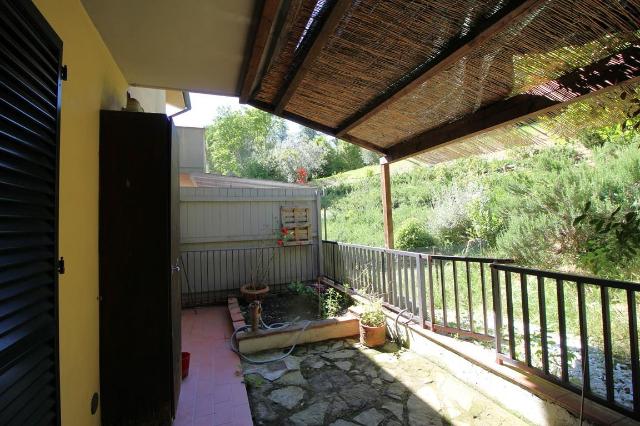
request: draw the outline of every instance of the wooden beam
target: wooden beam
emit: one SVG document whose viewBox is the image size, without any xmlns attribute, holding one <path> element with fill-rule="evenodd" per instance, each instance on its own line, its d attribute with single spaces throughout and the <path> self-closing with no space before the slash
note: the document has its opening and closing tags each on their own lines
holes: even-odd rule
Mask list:
<svg viewBox="0 0 640 426">
<path fill-rule="evenodd" d="M 386 108 L 394 102 L 409 93 L 435 75 L 449 67 L 497 33 L 516 20 L 524 16 L 546 0 L 520 0 L 508 2 L 506 6 L 466 34 L 455 37 L 449 41 L 435 58 L 424 63 L 403 77 L 388 90 L 381 94 L 363 108 L 343 122 L 337 130 L 338 137 L 342 137 L 351 130 Z"/>
<path fill-rule="evenodd" d="M 386 161 L 393 162 L 439 147 L 449 144 L 461 139 L 479 135 L 499 127 L 530 119 L 562 108 L 574 102 L 584 100 L 591 96 L 603 93 L 614 89 L 621 84 L 631 84 L 640 81 L 640 46 L 633 46 L 586 67 L 578 69 L 560 78 L 536 87 L 528 92 L 487 106 L 468 116 L 456 121 L 424 132 L 401 142 L 387 149 Z"/>
<path fill-rule="evenodd" d="M 264 55 L 270 39 L 278 34 L 275 34 L 276 23 L 279 13 L 285 2 L 281 0 L 266 0 L 257 3 L 256 8 L 262 5 L 259 20 L 255 29 L 255 34 L 249 58 L 244 74 L 240 91 L 239 101 L 243 104 L 247 102 L 252 92 L 256 82 L 256 78 L 264 61 Z"/>
<path fill-rule="evenodd" d="M 337 0 L 333 6 L 319 32 L 313 41 L 300 66 L 295 72 L 293 77 L 287 85 L 283 93 L 276 104 L 275 111 L 277 115 L 281 114 L 298 87 L 326 44 L 328 40 L 334 33 L 343 16 L 352 3 L 350 0 Z"/>
<path fill-rule="evenodd" d="M 385 248 L 394 249 L 394 244 L 393 222 L 392 211 L 391 189 L 390 172 L 390 164 L 384 161 L 381 161 L 381 192 L 383 212 Z"/>
<path fill-rule="evenodd" d="M 251 100 L 248 104 L 254 107 L 296 123 L 301 125 L 318 131 L 333 137 L 336 137 L 334 129 L 312 121 L 293 113 L 287 112 L 286 111 L 280 114 L 276 114 L 273 107 L 263 102 L 255 100 Z M 348 135 L 342 139 L 353 144 L 377 153 L 385 156 L 387 153 L 386 149 L 378 146 L 366 141 L 353 136 Z"/>
</svg>

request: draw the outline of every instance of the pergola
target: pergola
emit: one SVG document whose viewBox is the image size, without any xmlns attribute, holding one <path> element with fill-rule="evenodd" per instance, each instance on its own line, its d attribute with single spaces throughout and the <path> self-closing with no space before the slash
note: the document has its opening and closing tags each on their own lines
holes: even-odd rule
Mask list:
<svg viewBox="0 0 640 426">
<path fill-rule="evenodd" d="M 558 117 L 569 104 L 578 102 L 589 108 L 607 97 L 626 98 L 621 92 L 633 91 L 640 74 L 640 0 L 562 0 L 486 1 L 390 0 L 266 0 L 258 6 L 239 89 L 240 101 L 381 154 L 381 177 L 387 248 L 393 246 L 389 164 L 413 156 L 429 164 L 468 155 L 492 152 L 519 144 L 536 143 L 541 136 L 521 130 L 543 117 Z"/>
</svg>

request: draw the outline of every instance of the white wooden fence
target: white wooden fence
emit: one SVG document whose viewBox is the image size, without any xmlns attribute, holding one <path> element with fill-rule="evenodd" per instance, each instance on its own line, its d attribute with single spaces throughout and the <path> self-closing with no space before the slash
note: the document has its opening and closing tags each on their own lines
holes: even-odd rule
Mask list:
<svg viewBox="0 0 640 426">
<path fill-rule="evenodd" d="M 251 282 L 260 271 L 264 272 L 264 282 L 277 288 L 294 281 L 313 281 L 320 273 L 322 252 L 319 225 L 319 206 L 320 200 L 315 188 L 296 187 L 268 188 L 182 188 L 180 195 L 181 249 L 183 306 L 193 306 L 223 301 L 229 294 L 237 292 L 241 285 Z M 284 247 L 278 246 L 277 242 L 281 235 L 281 211 L 283 207 L 309 208 L 310 230 L 309 240 Z"/>
</svg>

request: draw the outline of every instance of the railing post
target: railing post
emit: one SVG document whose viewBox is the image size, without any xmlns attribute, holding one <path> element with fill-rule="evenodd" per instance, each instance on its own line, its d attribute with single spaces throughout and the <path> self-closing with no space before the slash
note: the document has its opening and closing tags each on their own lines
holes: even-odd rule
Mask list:
<svg viewBox="0 0 640 426">
<path fill-rule="evenodd" d="M 396 298 L 396 292 L 394 274 L 394 269 L 393 254 L 386 249 L 385 250 L 385 255 L 387 258 L 386 262 L 387 270 L 387 277 L 389 302 L 394 305 L 396 304 L 395 296 Z"/>
<path fill-rule="evenodd" d="M 640 388 L 640 367 L 638 343 L 636 297 L 636 290 L 627 289 L 627 304 L 629 329 L 631 362 L 632 378 L 632 389 L 636 389 L 633 393 L 633 397 L 634 411 L 638 414 L 640 414 L 640 392 L 636 391 Z"/>
<path fill-rule="evenodd" d="M 334 283 L 337 282 L 336 268 L 336 256 L 335 252 L 337 245 L 337 243 L 333 243 L 335 244 L 332 244 L 332 257 L 333 275 L 332 280 L 333 278 Z"/>
<path fill-rule="evenodd" d="M 388 302 L 387 290 L 386 271 L 386 255 L 384 251 L 380 251 L 381 263 L 381 270 L 382 292 L 382 296 L 384 301 Z"/>
<path fill-rule="evenodd" d="M 346 250 L 343 245 L 343 247 L 342 248 L 338 242 L 336 246 L 337 254 L 337 264 L 339 264 L 339 272 L 340 278 L 339 282 L 343 285 L 345 285 L 345 255 L 344 251 L 346 251 Z"/>
<path fill-rule="evenodd" d="M 434 294 L 433 271 L 433 264 L 432 255 L 427 255 L 428 273 L 429 288 L 430 308 L 430 312 L 431 330 L 435 332 L 435 307 Z"/>
<path fill-rule="evenodd" d="M 416 278 L 418 289 L 419 308 L 420 324 L 422 328 L 426 328 L 425 321 L 426 302 L 425 295 L 425 286 L 424 271 L 424 267 L 421 254 L 417 252 L 416 257 Z"/>
<path fill-rule="evenodd" d="M 491 282 L 493 299 L 495 332 L 495 339 L 496 361 L 499 365 L 503 363 L 499 356 L 502 352 L 502 313 L 499 278 L 499 272 L 496 268 L 494 263 L 490 264 L 491 272 Z"/>
</svg>

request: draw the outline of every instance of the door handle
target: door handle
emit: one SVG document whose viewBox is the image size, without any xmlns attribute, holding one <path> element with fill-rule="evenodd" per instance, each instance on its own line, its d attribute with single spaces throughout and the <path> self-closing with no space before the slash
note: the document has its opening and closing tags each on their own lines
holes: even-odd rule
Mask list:
<svg viewBox="0 0 640 426">
<path fill-rule="evenodd" d="M 180 266 L 178 265 L 175 265 L 171 266 L 171 271 L 174 272 L 180 272 L 181 270 Z"/>
</svg>

